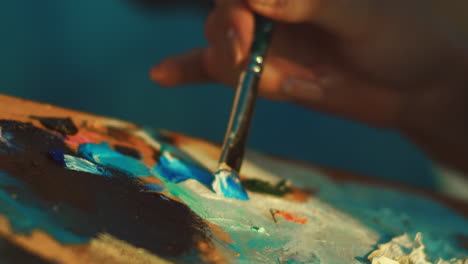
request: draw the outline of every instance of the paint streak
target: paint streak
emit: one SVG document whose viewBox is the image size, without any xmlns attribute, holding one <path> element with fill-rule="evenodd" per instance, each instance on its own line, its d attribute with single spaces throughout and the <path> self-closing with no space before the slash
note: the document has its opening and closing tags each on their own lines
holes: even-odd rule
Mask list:
<svg viewBox="0 0 468 264">
<path fill-rule="evenodd" d="M 209 171 L 201 169 L 172 156 L 172 155 L 167 152 L 165 152 L 160 156 L 158 164 L 155 167 L 155 172 L 159 175 L 163 177 L 171 182 L 178 183 L 185 181 L 189 179 L 193 179 L 198 181 L 204 185 L 211 189 L 211 184 L 213 183 L 214 177 Z"/>
<path fill-rule="evenodd" d="M 254 192 L 263 193 L 272 195 L 280 197 L 282 197 L 287 194 L 292 192 L 292 188 L 287 185 L 285 180 L 281 180 L 281 181 L 274 185 L 268 182 L 256 179 L 247 179 L 241 181 L 243 187 L 248 190 Z"/>
<path fill-rule="evenodd" d="M 99 165 L 117 170 L 127 174 L 131 176 L 148 177 L 153 176 L 150 169 L 146 165 L 140 161 L 134 158 L 126 156 L 116 151 L 111 149 L 108 143 L 97 144 L 91 143 L 85 143 L 87 144 L 80 145 L 78 149 L 78 154 L 86 159 Z"/>
<path fill-rule="evenodd" d="M 150 192 L 157 192 L 164 191 L 164 187 L 158 184 L 152 183 L 145 183 L 144 185 L 144 189 L 141 191 Z"/>
<path fill-rule="evenodd" d="M 84 243 L 101 233 L 107 233 L 136 247 L 143 248 L 170 260 L 188 257 L 196 263 L 202 262 L 199 256 L 194 255 L 200 241 L 211 242 L 206 233 L 207 227 L 203 220 L 197 216 L 185 205 L 153 190 L 159 189 L 156 185 L 149 186 L 137 178 L 109 167 L 103 167 L 112 173 L 113 177 L 104 177 L 86 172 L 70 170 L 51 158 L 50 149 L 57 150 L 54 155 L 63 153 L 65 165 L 67 162 L 66 155 L 74 157 L 75 153 L 67 147 L 61 136 L 36 127 L 32 124 L 6 120 L 0 120 L 0 126 L 14 137 L 15 143 L 25 151 L 5 154 L 0 150 L 0 171 L 2 170 L 0 182 L 0 213 L 7 216 L 15 231 L 26 234 L 37 229 L 44 231 L 63 243 Z M 1 150 L 8 150 L 6 146 L 0 144 Z"/>
<path fill-rule="evenodd" d="M 49 153 L 53 160 L 57 161 L 61 165 L 70 170 L 79 171 L 98 175 L 110 177 L 112 176 L 112 173 L 104 168 L 85 159 L 65 154 L 59 150 L 53 150 L 49 152 Z"/>
<path fill-rule="evenodd" d="M 141 153 L 137 150 L 133 148 L 128 147 L 120 145 L 115 145 L 114 148 L 116 151 L 124 155 L 135 158 L 136 159 L 140 160 L 142 157 Z"/>
<path fill-rule="evenodd" d="M 287 212 L 282 210 L 278 210 L 272 209 L 270 211 L 275 222 L 277 222 L 277 216 L 281 216 L 287 221 L 299 224 L 305 224 L 308 222 L 308 218 L 305 217 L 300 215 L 301 214 Z"/>
<path fill-rule="evenodd" d="M 87 143 L 92 143 L 92 141 L 86 137 L 83 136 L 79 134 L 75 134 L 77 135 L 68 135 L 66 139 L 65 138 L 65 143 L 75 148 L 78 148 L 79 145 Z"/>
<path fill-rule="evenodd" d="M 250 200 L 246 192 L 243 188 L 240 181 L 238 176 L 232 171 L 228 170 L 218 170 L 214 175 L 215 179 L 212 185 L 213 190 L 219 195 L 228 198 L 234 198 L 240 200 Z"/>
<path fill-rule="evenodd" d="M 37 120 L 45 127 L 49 129 L 57 132 L 65 136 L 68 135 L 74 135 L 78 133 L 78 129 L 70 118 L 61 118 L 43 117 L 31 116 L 32 119 L 36 119 Z"/>
</svg>

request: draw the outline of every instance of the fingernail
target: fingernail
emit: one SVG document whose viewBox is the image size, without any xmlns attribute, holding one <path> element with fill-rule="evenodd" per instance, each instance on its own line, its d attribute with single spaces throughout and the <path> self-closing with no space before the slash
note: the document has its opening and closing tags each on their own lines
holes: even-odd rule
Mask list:
<svg viewBox="0 0 468 264">
<path fill-rule="evenodd" d="M 320 100 L 323 96 L 323 89 L 321 85 L 317 81 L 313 80 L 304 80 L 293 78 L 288 78 L 283 84 L 283 91 L 286 96 L 292 99 L 302 101 L 316 101 Z"/>
<path fill-rule="evenodd" d="M 229 43 L 230 49 L 230 54 L 232 61 L 233 59 L 234 64 L 238 64 L 240 62 L 242 54 L 241 53 L 241 49 L 239 40 L 238 35 L 235 29 L 233 28 L 229 28 L 227 32 L 227 38 Z"/>
</svg>

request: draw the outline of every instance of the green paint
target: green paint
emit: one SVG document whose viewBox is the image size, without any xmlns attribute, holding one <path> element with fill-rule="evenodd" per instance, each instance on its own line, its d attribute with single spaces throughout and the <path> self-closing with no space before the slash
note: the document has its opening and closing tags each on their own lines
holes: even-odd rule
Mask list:
<svg viewBox="0 0 468 264">
<path fill-rule="evenodd" d="M 242 186 L 246 189 L 253 192 L 262 193 L 268 194 L 281 197 L 287 194 L 292 192 L 292 189 L 288 186 L 287 185 L 285 180 L 282 180 L 275 185 L 272 184 L 268 182 L 259 180 L 257 179 L 250 179 L 246 180 L 242 180 Z"/>
</svg>

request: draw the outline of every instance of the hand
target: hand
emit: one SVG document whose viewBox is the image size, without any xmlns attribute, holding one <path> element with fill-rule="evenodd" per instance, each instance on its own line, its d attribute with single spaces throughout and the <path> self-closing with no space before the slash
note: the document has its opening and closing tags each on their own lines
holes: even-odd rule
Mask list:
<svg viewBox="0 0 468 264">
<path fill-rule="evenodd" d="M 467 107 L 468 94 L 462 85 L 465 80 L 466 58 L 447 34 L 441 19 L 431 12 L 430 1 L 323 0 L 218 0 L 216 7 L 207 20 L 206 31 L 209 47 L 167 59 L 152 70 L 152 78 L 163 85 L 170 86 L 194 82 L 217 81 L 233 87 L 236 83 L 252 42 L 254 24 L 253 11 L 278 21 L 260 84 L 260 94 L 269 99 L 287 101 L 329 113 L 360 121 L 370 125 L 397 130 L 407 135 L 435 157 L 467 170 L 466 152 L 453 147 L 463 141 L 463 145 L 468 149 L 468 141 L 463 139 L 468 131 L 468 125 L 463 117 Z"/>
</svg>

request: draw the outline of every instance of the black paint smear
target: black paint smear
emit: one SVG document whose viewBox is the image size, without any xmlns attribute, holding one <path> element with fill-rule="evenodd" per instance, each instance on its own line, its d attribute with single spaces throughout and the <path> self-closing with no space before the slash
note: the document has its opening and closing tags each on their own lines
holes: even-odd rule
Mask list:
<svg viewBox="0 0 468 264">
<path fill-rule="evenodd" d="M 82 172 L 67 170 L 58 162 L 50 158 L 48 152 L 52 149 L 60 150 L 67 154 L 75 154 L 65 145 L 60 136 L 36 127 L 31 124 L 5 120 L 0 120 L 0 125 L 4 131 L 12 134 L 16 144 L 20 145 L 24 151 L 12 154 L 0 154 L 0 170 L 22 181 L 27 185 L 22 192 L 17 192 L 19 200 L 28 201 L 29 206 L 38 206 L 42 208 L 53 217 L 55 221 L 71 232 L 79 236 L 92 237 L 99 233 L 106 232 L 137 247 L 144 248 L 160 256 L 170 258 L 193 253 L 196 249 L 197 243 L 200 239 L 208 240 L 206 233 L 207 228 L 204 222 L 185 205 L 153 192 L 145 192 L 142 182 L 117 171 L 106 168 L 111 171 L 114 176 L 110 178 Z M 51 209 L 59 203 L 61 210 L 57 212 Z M 197 263 L 203 262 L 194 256 Z M 43 201 L 38 201 L 34 197 L 38 197 Z"/>
<path fill-rule="evenodd" d="M 136 159 L 141 159 L 142 157 L 141 153 L 137 150 L 136 149 L 123 146 L 119 145 L 115 145 L 114 148 L 116 151 L 124 155 L 132 157 Z"/>
<path fill-rule="evenodd" d="M 65 136 L 68 135 L 74 135 L 78 133 L 78 129 L 70 118 L 61 118 L 43 117 L 31 116 L 31 118 L 41 121 L 39 122 L 45 127 L 49 129 L 60 133 Z"/>
<path fill-rule="evenodd" d="M 256 179 L 250 179 L 246 180 L 242 180 L 241 183 L 244 188 L 253 192 L 263 193 L 281 197 L 287 194 L 292 192 L 292 189 L 288 186 L 287 185 L 285 180 L 280 181 L 280 182 L 275 185 L 273 185 L 269 182 L 263 181 Z"/>
<path fill-rule="evenodd" d="M 0 264 L 17 264 L 19 263 L 24 264 L 47 264 L 54 263 L 45 260 L 18 246 L 5 239 L 0 237 Z"/>
</svg>

